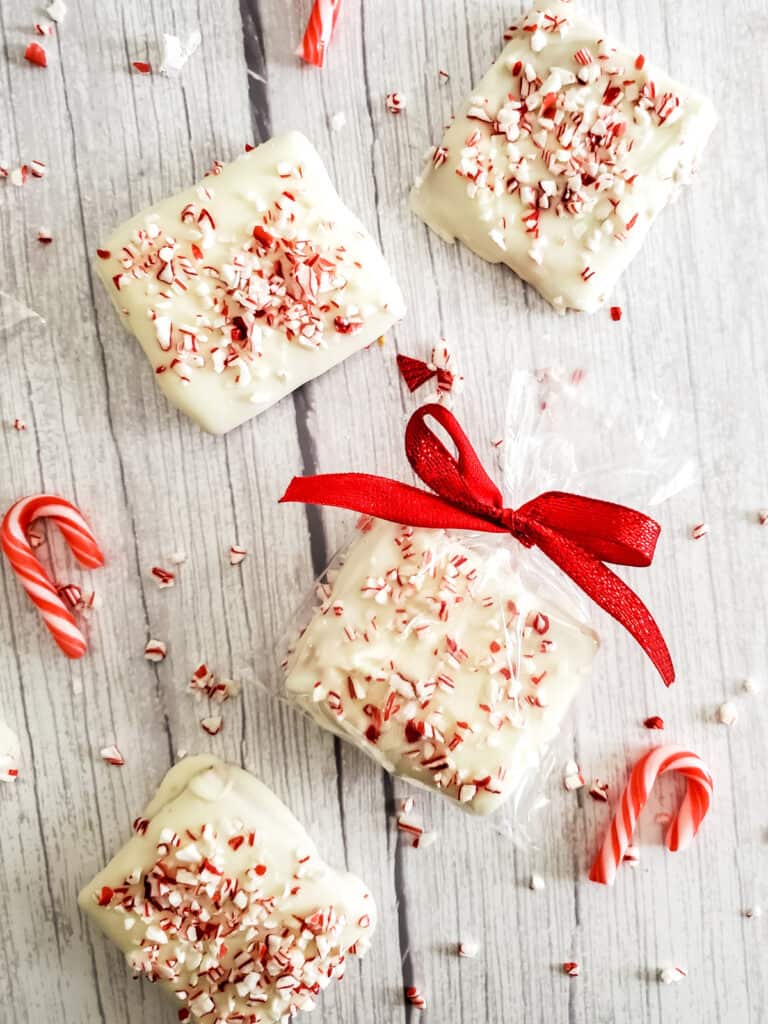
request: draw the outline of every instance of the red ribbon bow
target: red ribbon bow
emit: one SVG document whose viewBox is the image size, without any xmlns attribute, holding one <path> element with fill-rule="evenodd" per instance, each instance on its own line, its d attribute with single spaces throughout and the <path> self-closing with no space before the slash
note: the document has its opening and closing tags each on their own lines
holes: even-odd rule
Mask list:
<svg viewBox="0 0 768 1024">
<path fill-rule="evenodd" d="M 605 563 L 643 567 L 651 565 L 661 527 L 653 519 L 624 506 L 565 492 L 546 492 L 516 509 L 504 508 L 502 494 L 487 474 L 469 440 L 451 412 L 437 404 L 427 404 L 413 414 L 406 428 L 405 450 L 414 472 L 435 494 L 410 485 L 369 474 L 347 473 L 294 478 L 280 501 L 341 507 L 390 521 L 418 527 L 456 529 L 510 534 L 527 547 L 537 546 L 591 598 L 629 631 L 653 662 L 667 686 L 674 682 L 675 674 L 669 650 L 654 619 L 641 600 Z M 439 422 L 455 444 L 457 456 L 452 455 L 425 421 L 430 416 Z"/>
</svg>

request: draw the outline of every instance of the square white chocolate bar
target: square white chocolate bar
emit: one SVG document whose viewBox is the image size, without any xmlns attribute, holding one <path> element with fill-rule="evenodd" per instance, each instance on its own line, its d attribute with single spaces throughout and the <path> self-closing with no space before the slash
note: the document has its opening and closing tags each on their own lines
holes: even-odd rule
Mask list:
<svg viewBox="0 0 768 1024">
<path fill-rule="evenodd" d="M 534 779 L 563 717 L 590 668 L 598 646 L 596 634 L 574 616 L 529 592 L 519 576 L 512 544 L 364 519 L 363 532 L 348 550 L 338 571 L 331 572 L 319 606 L 288 657 L 286 694 L 322 726 L 355 743 L 389 771 L 440 791 L 479 815 L 491 813 Z"/>
<path fill-rule="evenodd" d="M 79 895 L 80 906 L 121 950 L 133 971 L 159 983 L 179 1005 L 179 1020 L 216 1024 L 272 1024 L 293 1019 L 296 1013 L 313 1009 L 318 995 L 332 980 L 343 978 L 346 955 L 364 953 L 375 925 L 376 909 L 372 897 L 358 877 L 329 869 L 301 825 L 271 791 L 247 772 L 209 755 L 184 759 L 170 770 L 144 814 L 134 822 L 135 835 Z"/>
<path fill-rule="evenodd" d="M 602 29 L 580 15 L 576 3 L 542 0 L 508 32 L 505 50 L 448 127 L 440 146 L 430 151 L 425 170 L 412 192 L 412 210 L 446 241 L 459 240 L 488 262 L 503 262 L 534 287 L 560 312 L 568 308 L 592 312 L 602 306 L 619 277 L 638 251 L 654 219 L 689 179 L 717 119 L 710 101 L 645 63 L 645 57 L 609 40 Z"/>
<path fill-rule="evenodd" d="M 402 295 L 375 241 L 339 198 L 315 149 L 302 134 L 293 132 L 262 144 L 225 167 L 217 164 L 202 183 L 152 207 L 120 226 L 97 254 L 96 267 L 126 325 L 138 339 L 167 398 L 208 432 L 220 435 L 265 410 L 293 390 L 375 341 L 405 314 Z"/>
</svg>

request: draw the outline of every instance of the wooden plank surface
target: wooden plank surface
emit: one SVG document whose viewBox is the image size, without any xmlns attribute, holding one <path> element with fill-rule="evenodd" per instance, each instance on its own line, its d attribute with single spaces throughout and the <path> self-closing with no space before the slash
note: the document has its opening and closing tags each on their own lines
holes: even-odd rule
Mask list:
<svg viewBox="0 0 768 1024">
<path fill-rule="evenodd" d="M 157 991 L 131 980 L 117 954 L 83 923 L 74 900 L 79 887 L 123 840 L 133 817 L 179 752 L 209 749 L 255 770 L 316 834 L 328 859 L 363 874 L 377 896 L 382 922 L 371 956 L 325 999 L 314 1020 L 361 1024 L 429 1023 L 761 1022 L 768 1019 L 765 919 L 745 918 L 745 909 L 766 903 L 765 698 L 740 693 L 744 676 L 767 677 L 766 531 L 756 523 L 757 509 L 768 505 L 764 242 L 767 224 L 765 78 L 758 56 L 768 41 L 768 20 L 760 0 L 748 0 L 736 11 L 691 0 L 585 4 L 614 33 L 713 97 L 722 118 L 694 188 L 663 216 L 615 295 L 626 314 L 618 325 L 605 314 L 559 318 L 512 275 L 440 242 L 408 214 L 405 197 L 427 146 L 499 50 L 503 28 L 521 12 L 518 2 L 438 0 L 396 4 L 347 0 L 325 71 L 300 67 L 293 54 L 311 4 L 276 0 L 72 1 L 44 73 L 21 59 L 37 10 L 12 0 L 0 0 L 0 164 L 43 159 L 51 173 L 19 189 L 0 183 L 0 291 L 27 303 L 43 317 L 0 333 L 0 504 L 43 488 L 71 497 L 92 518 L 109 560 L 88 582 L 104 599 L 88 625 L 90 655 L 69 664 L 55 650 L 6 566 L 0 574 L 0 717 L 22 738 L 22 777 L 0 795 L 0 1024 L 162 1024 L 174 1015 Z M 441 841 L 423 852 L 398 847 L 391 820 L 395 803 L 408 789 L 269 698 L 259 684 L 275 685 L 274 643 L 323 560 L 348 536 L 351 516 L 275 505 L 293 473 L 360 467 L 403 477 L 402 428 L 416 402 L 397 383 L 393 351 L 423 354 L 441 333 L 459 350 L 468 380 L 457 410 L 484 455 L 501 432 L 511 368 L 584 367 L 601 394 L 624 390 L 630 417 L 656 392 L 681 416 L 680 448 L 690 445 L 700 463 L 701 481 L 658 510 L 665 531 L 654 570 L 632 576 L 674 645 L 679 682 L 666 693 L 631 641 L 603 619 L 603 654 L 561 744 L 560 761 L 573 755 L 617 794 L 630 759 L 650 742 L 641 720 L 655 712 L 668 721 L 664 739 L 688 743 L 710 762 L 718 786 L 711 818 L 691 851 L 670 858 L 652 821 L 644 827 L 641 865 L 607 892 L 586 882 L 586 870 L 610 811 L 584 794 L 564 794 L 555 776 L 537 850 L 523 851 L 425 794 L 417 805 Z M 154 388 L 142 353 L 123 331 L 88 267 L 92 252 L 117 221 L 200 177 L 214 158 L 230 159 L 248 142 L 291 128 L 303 129 L 322 153 L 343 197 L 377 236 L 406 293 L 409 316 L 378 348 L 359 355 L 223 440 L 205 436 L 169 408 Z M 244 682 L 243 699 L 227 708 L 224 732 L 209 741 L 196 724 L 201 712 L 183 690 L 199 660 Z M 162 31 L 184 33 L 199 25 L 204 46 L 176 81 L 131 74 L 130 60 L 152 58 Z M 147 572 L 180 548 L 189 554 L 175 589 L 159 592 Z M 414 980 L 426 990 L 430 1007 L 421 1015 L 404 1007 L 402 986 Z M 731 731 L 712 722 L 714 710 L 727 696 L 736 702 L 740 719 Z M 168 640 L 169 657 L 154 668 L 141 655 L 150 634 Z M 677 962 L 689 969 L 687 982 L 661 987 L 656 968 Z M 123 770 L 102 764 L 97 750 L 115 740 L 127 759 Z M 44 557 L 83 581 L 52 534 Z M 482 942 L 478 960 L 458 960 L 453 948 L 460 937 Z M 409 98 L 405 114 L 388 115 L 383 96 L 396 88 Z M 239 569 L 229 567 L 226 550 L 236 540 L 252 552 Z M 699 519 L 711 524 L 710 536 L 694 545 L 687 531 Z M 565 978 L 559 965 L 570 958 L 582 963 L 579 979 Z M 39 225 L 50 225 L 56 241 L 45 248 L 34 239 Z M 527 888 L 532 870 L 546 879 L 544 892 Z M 341 110 L 348 124 L 334 133 L 329 118 Z M 677 790 L 662 787 L 663 807 L 672 808 Z"/>
</svg>

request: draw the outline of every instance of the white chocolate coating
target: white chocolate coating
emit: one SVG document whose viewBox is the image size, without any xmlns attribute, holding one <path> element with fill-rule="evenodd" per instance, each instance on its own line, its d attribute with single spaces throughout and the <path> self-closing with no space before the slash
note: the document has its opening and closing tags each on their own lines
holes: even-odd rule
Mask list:
<svg viewBox="0 0 768 1024">
<path fill-rule="evenodd" d="M 333 870 L 323 862 L 306 831 L 274 794 L 247 772 L 209 755 L 184 759 L 169 771 L 142 817 L 133 824 L 137 833 L 79 895 L 80 906 L 124 953 L 131 968 L 162 985 L 182 1008 L 179 1019 L 214 1024 L 269 1024 L 291 1020 L 295 1012 L 314 1009 L 317 994 L 333 980 L 343 977 L 346 954 L 364 955 L 376 922 L 376 905 L 360 879 Z"/>
<path fill-rule="evenodd" d="M 351 545 L 339 570 L 331 573 L 323 600 L 289 657 L 286 694 L 321 725 L 350 740 L 392 772 L 438 790 L 480 815 L 492 812 L 522 788 L 540 769 L 542 758 L 589 669 L 599 644 L 595 633 L 570 614 L 539 599 L 524 586 L 514 564 L 514 543 L 402 526 L 376 520 L 363 522 L 364 533 Z"/>
<path fill-rule="evenodd" d="M 315 149 L 302 134 L 293 132 L 265 143 L 226 166 L 217 165 L 202 183 L 160 203 L 120 226 L 99 252 L 95 265 L 128 329 L 137 337 L 167 398 L 210 433 L 222 434 L 270 407 L 288 393 L 376 340 L 404 315 L 403 297 L 375 241 L 339 198 Z"/>
<path fill-rule="evenodd" d="M 505 263 L 560 311 L 571 308 L 593 312 L 604 304 L 613 286 L 640 247 L 654 219 L 690 177 L 717 119 L 710 101 L 646 64 L 644 57 L 608 40 L 601 28 L 578 14 L 577 3 L 541 0 L 507 35 L 509 41 L 499 58 L 448 127 L 440 146 L 430 152 L 425 171 L 412 192 L 412 210 L 446 241 L 460 240 L 486 261 Z"/>
</svg>

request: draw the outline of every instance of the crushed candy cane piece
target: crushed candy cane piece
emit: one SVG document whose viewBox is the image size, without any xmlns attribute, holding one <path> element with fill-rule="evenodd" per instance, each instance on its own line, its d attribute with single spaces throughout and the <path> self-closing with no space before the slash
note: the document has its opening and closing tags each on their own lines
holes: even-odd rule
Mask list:
<svg viewBox="0 0 768 1024">
<path fill-rule="evenodd" d="M 710 531 L 710 526 L 706 523 L 702 522 L 694 525 L 691 529 L 690 534 L 692 539 L 696 540 L 701 539 L 707 535 Z"/>
<path fill-rule="evenodd" d="M 543 877 L 535 873 L 530 875 L 529 884 L 529 888 L 534 891 L 541 891 L 545 889 L 545 881 Z"/>
<path fill-rule="evenodd" d="M 670 984 L 678 982 L 687 976 L 687 971 L 683 968 L 679 966 L 668 967 L 660 968 L 658 974 L 659 981 L 664 984 Z"/>
<path fill-rule="evenodd" d="M 63 0 L 53 0 L 53 2 L 45 9 L 48 16 L 53 21 L 59 24 L 64 20 L 68 9 Z"/>
<path fill-rule="evenodd" d="M 182 564 L 186 562 L 187 558 L 187 554 L 182 551 L 178 551 L 173 553 L 168 556 L 168 561 L 173 565 L 177 566 Z"/>
<path fill-rule="evenodd" d="M 339 111 L 330 116 L 330 127 L 333 132 L 339 132 L 347 125 L 347 117 L 345 111 Z"/>
<path fill-rule="evenodd" d="M 156 566 L 151 568 L 150 573 L 157 582 L 159 590 L 174 586 L 175 582 L 175 573 L 158 566 Z"/>
<path fill-rule="evenodd" d="M 424 1010 L 427 1005 L 426 1000 L 422 992 L 416 986 L 410 986 L 406 988 L 405 993 L 407 1001 L 418 1010 Z"/>
<path fill-rule="evenodd" d="M 664 730 L 664 722 L 662 718 L 656 714 L 645 719 L 643 723 L 645 728 L 653 730 Z"/>
<path fill-rule="evenodd" d="M 220 732 L 223 726 L 223 718 L 220 716 L 210 716 L 200 720 L 200 724 L 203 730 L 209 735 L 214 736 Z"/>
<path fill-rule="evenodd" d="M 742 688 L 744 692 L 750 695 L 754 695 L 759 693 L 761 688 L 757 681 L 751 677 L 748 677 L 743 680 Z"/>
<path fill-rule="evenodd" d="M 168 76 L 173 76 L 179 73 L 192 55 L 197 51 L 201 44 L 202 38 L 199 30 L 194 30 L 183 43 L 176 35 L 163 34 L 161 63 L 159 69 L 161 74 Z"/>
<path fill-rule="evenodd" d="M 731 701 L 727 701 L 718 706 L 716 713 L 716 719 L 719 723 L 729 727 L 735 724 L 737 717 L 737 709 Z"/>
<path fill-rule="evenodd" d="M 28 166 L 29 172 L 34 178 L 42 178 L 46 176 L 47 172 L 47 168 L 46 164 L 38 160 L 31 160 Z"/>
<path fill-rule="evenodd" d="M 123 766 L 125 763 L 123 756 L 115 744 L 101 748 L 100 753 L 101 758 L 107 763 L 114 766 Z"/>
<path fill-rule="evenodd" d="M 20 187 L 24 185 L 27 179 L 29 169 L 26 164 L 12 170 L 8 176 L 10 183 L 16 187 Z"/>
<path fill-rule="evenodd" d="M 37 232 L 37 240 L 42 244 L 47 245 L 53 242 L 53 236 L 49 228 L 45 227 L 40 227 Z"/>
<path fill-rule="evenodd" d="M 585 779 L 581 771 L 575 761 L 569 760 L 566 765 L 564 775 L 564 786 L 567 791 L 573 791 L 585 786 Z"/>
<path fill-rule="evenodd" d="M 144 655 L 147 660 L 153 662 L 161 662 L 167 656 L 167 646 L 165 642 L 151 638 L 146 645 L 144 651 Z"/>
<path fill-rule="evenodd" d="M 385 100 L 386 108 L 390 113 L 397 114 L 401 113 L 407 106 L 406 98 L 401 92 L 392 92 L 387 94 Z"/>
<path fill-rule="evenodd" d="M 150 62 L 138 61 L 133 61 L 132 65 L 135 70 L 141 74 L 151 74 L 152 69 Z"/>
<path fill-rule="evenodd" d="M 400 802 L 400 810 L 401 814 L 406 815 L 410 814 L 413 809 L 414 805 L 414 799 L 412 796 L 408 796 Z"/>
<path fill-rule="evenodd" d="M 0 782 L 12 783 L 18 779 L 19 771 L 20 745 L 16 735 L 4 724 L 0 721 Z"/>
<path fill-rule="evenodd" d="M 51 22 L 34 23 L 34 29 L 36 34 L 42 36 L 49 36 L 53 35 L 55 25 Z"/>
<path fill-rule="evenodd" d="M 578 962 L 563 962 L 563 969 L 564 973 L 571 977 L 575 977 L 579 976 L 580 968 Z"/>
<path fill-rule="evenodd" d="M 232 545 L 229 550 L 229 557 L 230 565 L 235 566 L 241 564 L 247 555 L 248 553 L 247 549 L 238 545 Z"/>
<path fill-rule="evenodd" d="M 595 779 L 590 787 L 588 792 L 591 798 L 599 802 L 608 802 L 608 784 L 600 782 L 600 780 Z"/>
<path fill-rule="evenodd" d="M 622 318 L 623 313 L 621 307 L 617 306 L 610 306 L 610 312 L 611 320 L 615 322 L 619 322 Z"/>
<path fill-rule="evenodd" d="M 480 945 L 478 942 L 470 940 L 471 941 L 462 941 L 458 943 L 458 956 L 462 958 L 475 958 L 479 955 Z"/>
<path fill-rule="evenodd" d="M 25 422 L 19 418 L 15 418 L 12 425 L 14 430 L 18 432 L 26 431 L 27 427 Z"/>
<path fill-rule="evenodd" d="M 44 68 L 48 65 L 47 54 L 43 46 L 36 42 L 30 42 L 26 48 L 24 54 L 24 58 L 29 62 L 35 65 Z"/>
<path fill-rule="evenodd" d="M 768 509 L 760 509 L 757 514 L 757 519 L 758 523 L 762 526 L 768 525 Z"/>
</svg>

